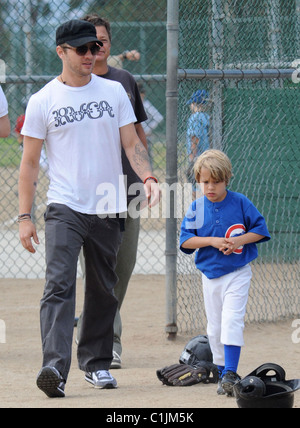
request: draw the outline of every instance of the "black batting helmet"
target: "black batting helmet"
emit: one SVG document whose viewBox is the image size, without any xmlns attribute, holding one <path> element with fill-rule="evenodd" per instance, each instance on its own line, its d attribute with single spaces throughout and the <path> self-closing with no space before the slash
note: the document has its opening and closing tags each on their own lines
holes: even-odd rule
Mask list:
<svg viewBox="0 0 300 428">
<path fill-rule="evenodd" d="M 213 360 L 211 349 L 209 343 L 208 337 L 205 335 L 198 335 L 190 340 L 185 347 L 179 359 L 180 363 L 187 364 L 192 366 L 196 366 L 201 361 L 212 362 Z"/>
<path fill-rule="evenodd" d="M 289 380 L 285 380 L 285 371 L 281 366 L 271 363 L 267 363 L 260 366 L 244 378 L 235 384 L 233 388 L 234 394 L 236 398 L 238 407 L 243 408 L 292 408 L 294 403 L 294 392 L 300 388 L 300 379 Z"/>
</svg>

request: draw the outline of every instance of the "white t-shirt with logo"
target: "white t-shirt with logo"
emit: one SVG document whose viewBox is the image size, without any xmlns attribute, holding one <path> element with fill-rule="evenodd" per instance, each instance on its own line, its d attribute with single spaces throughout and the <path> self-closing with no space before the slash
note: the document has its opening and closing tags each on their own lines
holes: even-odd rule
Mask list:
<svg viewBox="0 0 300 428">
<path fill-rule="evenodd" d="M 121 157 L 121 144 L 119 128 L 136 121 L 132 106 L 124 89 L 120 83 L 92 75 L 91 82 L 82 87 L 71 87 L 63 84 L 58 79 L 54 79 L 30 98 L 26 112 L 22 134 L 31 137 L 45 140 L 49 165 L 49 173 L 50 183 L 48 193 L 48 203 L 62 203 L 79 212 L 89 214 L 109 214 L 127 211 L 126 195 L 123 176 Z"/>
<path fill-rule="evenodd" d="M 0 118 L 6 116 L 8 113 L 8 104 L 6 98 L 2 89 L 0 85 Z"/>
</svg>

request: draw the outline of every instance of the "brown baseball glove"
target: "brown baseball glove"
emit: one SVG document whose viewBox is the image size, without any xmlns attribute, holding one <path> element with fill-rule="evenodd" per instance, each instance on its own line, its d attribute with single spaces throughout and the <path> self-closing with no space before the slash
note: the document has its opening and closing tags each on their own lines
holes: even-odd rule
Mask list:
<svg viewBox="0 0 300 428">
<path fill-rule="evenodd" d="M 218 372 L 217 368 L 214 364 L 204 361 L 195 367 L 185 364 L 180 363 L 165 367 L 161 369 L 156 372 L 158 378 L 164 385 L 173 386 L 188 386 L 196 384 L 201 382 L 206 383 L 212 382 L 217 384 L 218 378 Z M 209 376 L 212 372 L 212 378 Z"/>
</svg>

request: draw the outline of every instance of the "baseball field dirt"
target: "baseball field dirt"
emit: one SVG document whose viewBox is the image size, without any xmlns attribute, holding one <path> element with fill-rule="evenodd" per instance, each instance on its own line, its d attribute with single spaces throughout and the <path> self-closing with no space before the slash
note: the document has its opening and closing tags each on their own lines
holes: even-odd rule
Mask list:
<svg viewBox="0 0 300 428">
<path fill-rule="evenodd" d="M 236 399 L 216 395 L 216 384 L 202 384 L 186 387 L 173 387 L 163 386 L 156 376 L 156 370 L 177 362 L 182 351 L 191 336 L 178 335 L 176 340 L 170 342 L 165 333 L 165 276 L 155 275 L 144 276 L 134 275 L 131 280 L 128 292 L 122 309 L 123 329 L 123 342 L 122 369 L 112 371 L 118 382 L 118 388 L 114 390 L 96 390 L 84 380 L 84 373 L 78 369 L 76 355 L 76 344 L 73 345 L 73 361 L 66 388 L 66 398 L 48 399 L 36 386 L 36 376 L 41 366 L 41 347 L 39 327 L 39 304 L 44 284 L 43 280 L 0 279 L 0 320 L 2 320 L 2 336 L 0 342 L 0 408 L 104 408 L 109 416 L 117 418 L 117 409 L 155 409 L 156 414 L 161 409 L 171 409 L 181 413 L 186 409 L 209 408 L 237 408 Z M 287 379 L 300 378 L 300 334 L 297 330 L 295 320 L 287 320 L 276 323 L 245 325 L 245 346 L 242 351 L 239 369 L 239 374 L 244 377 L 257 367 L 266 362 L 277 363 L 285 369 Z M 77 303 L 76 314 L 79 315 L 83 303 L 82 283 L 79 279 L 77 290 Z M 300 390 L 294 393 L 294 408 L 300 408 Z"/>
</svg>

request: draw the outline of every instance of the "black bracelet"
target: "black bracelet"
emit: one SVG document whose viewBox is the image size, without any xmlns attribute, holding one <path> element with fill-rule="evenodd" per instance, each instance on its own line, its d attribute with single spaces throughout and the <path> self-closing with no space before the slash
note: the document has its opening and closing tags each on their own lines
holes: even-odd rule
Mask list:
<svg viewBox="0 0 300 428">
<path fill-rule="evenodd" d="M 29 213 L 24 213 L 26 214 L 22 214 L 18 215 L 18 219 L 21 219 L 25 217 L 29 217 L 31 220 L 31 214 Z"/>
<path fill-rule="evenodd" d="M 24 214 L 18 215 L 17 219 L 17 223 L 20 223 L 24 221 L 31 221 L 31 214 L 27 213 L 29 214 Z"/>
</svg>

